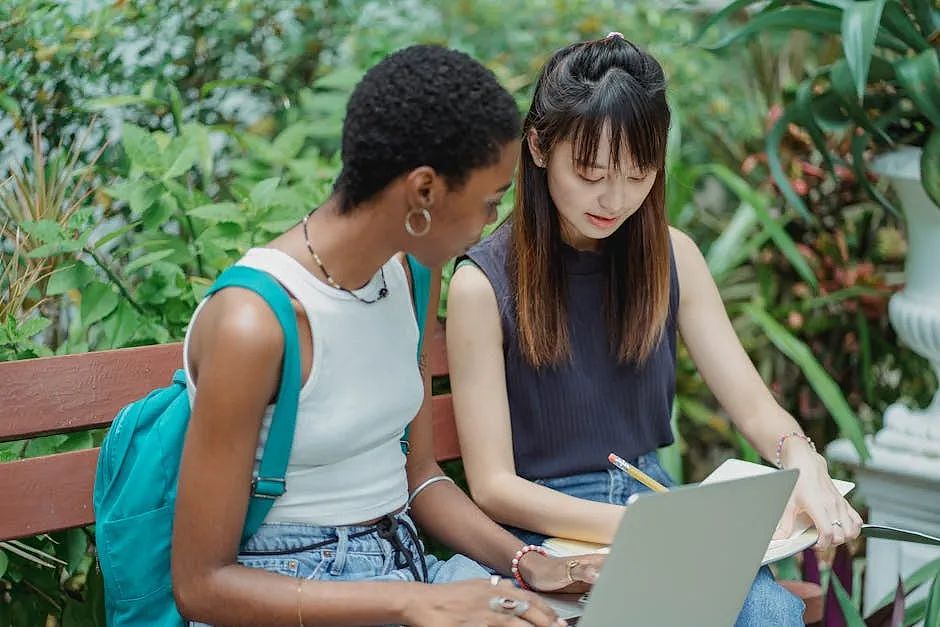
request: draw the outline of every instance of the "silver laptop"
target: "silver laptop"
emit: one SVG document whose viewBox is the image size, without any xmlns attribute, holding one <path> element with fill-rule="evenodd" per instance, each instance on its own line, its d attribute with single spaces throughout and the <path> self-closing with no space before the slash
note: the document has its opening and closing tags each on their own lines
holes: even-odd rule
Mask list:
<svg viewBox="0 0 940 627">
<path fill-rule="evenodd" d="M 645 627 L 731 627 L 739 614 L 772 536 L 797 479 L 798 471 L 794 469 L 708 485 L 680 487 L 666 493 L 643 493 L 628 505 L 597 584 L 586 598 L 546 595 L 547 600 L 569 624 L 584 627 L 640 626 Z"/>
</svg>

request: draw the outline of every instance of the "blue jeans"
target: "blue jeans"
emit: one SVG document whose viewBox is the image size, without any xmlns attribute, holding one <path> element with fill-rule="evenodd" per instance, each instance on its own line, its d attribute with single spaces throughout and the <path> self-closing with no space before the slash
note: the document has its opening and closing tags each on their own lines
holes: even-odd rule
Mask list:
<svg viewBox="0 0 940 627">
<path fill-rule="evenodd" d="M 244 544 L 236 560 L 244 566 L 263 569 L 291 577 L 324 581 L 421 581 L 429 583 L 443 583 L 489 577 L 489 571 L 474 561 L 459 554 L 443 562 L 424 552 L 412 521 L 406 513 L 387 517 L 377 525 L 369 526 L 322 527 L 304 524 L 266 523 Z M 189 623 L 193 627 L 202 623 Z"/>
<path fill-rule="evenodd" d="M 803 602 L 776 582 L 769 568 L 763 566 L 758 572 L 734 627 L 795 627 L 804 625 L 802 618 L 804 609 Z M 537 481 L 536 483 L 572 496 L 600 502 L 624 505 L 632 494 L 650 489 L 616 468 L 611 470 Z M 664 485 L 671 486 L 676 484 L 660 465 L 656 452 L 652 452 L 628 461 Z M 507 528 L 527 544 L 541 544 L 547 536 L 515 528 Z"/>
</svg>

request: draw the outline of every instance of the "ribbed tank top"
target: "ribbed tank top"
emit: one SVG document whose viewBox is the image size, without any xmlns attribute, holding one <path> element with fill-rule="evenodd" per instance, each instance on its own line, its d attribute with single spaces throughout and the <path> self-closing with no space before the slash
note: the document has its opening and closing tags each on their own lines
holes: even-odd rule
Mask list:
<svg viewBox="0 0 940 627">
<path fill-rule="evenodd" d="M 405 427 L 415 416 L 423 399 L 423 385 L 416 359 L 418 332 L 408 281 L 402 264 L 394 257 L 383 265 L 389 296 L 372 304 L 362 303 L 349 294 L 321 282 L 289 255 L 271 248 L 258 248 L 249 250 L 238 264 L 269 272 L 303 307 L 311 326 L 314 348 L 312 370 L 302 387 L 293 442 L 286 475 L 286 493 L 276 500 L 265 522 L 287 522 L 331 526 L 346 525 L 376 518 L 404 506 L 407 499 L 405 460 L 399 441 Z M 273 412 L 273 404 L 265 411 L 256 458 L 256 468 L 264 445 Z M 374 298 L 382 284 L 378 274 L 356 294 L 366 299 Z M 184 355 L 191 403 L 198 393 L 189 371 L 187 333 Z M 198 316 L 203 302 L 192 317 Z"/>
<path fill-rule="evenodd" d="M 663 339 L 642 365 L 620 364 L 610 346 L 604 310 L 605 258 L 601 253 L 579 251 L 565 244 L 563 254 L 567 284 L 566 298 L 571 349 L 571 362 L 538 370 L 529 364 L 519 348 L 514 297 L 506 264 L 512 227 L 507 223 L 467 253 L 471 260 L 483 271 L 494 289 L 501 320 L 506 379 L 516 473 L 529 480 L 554 478 L 610 468 L 607 458 L 612 451 L 628 460 L 673 442 L 670 420 L 675 384 L 678 297 L 679 287 L 674 258 L 670 250 L 670 307 Z"/>
</svg>

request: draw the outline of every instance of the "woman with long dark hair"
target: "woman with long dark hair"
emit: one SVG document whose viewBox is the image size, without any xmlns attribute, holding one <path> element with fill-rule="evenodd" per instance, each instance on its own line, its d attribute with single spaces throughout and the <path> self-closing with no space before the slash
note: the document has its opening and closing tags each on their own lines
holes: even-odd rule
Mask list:
<svg viewBox="0 0 940 627">
<path fill-rule="evenodd" d="M 512 221 L 474 248 L 456 272 L 449 291 L 447 336 L 452 388 L 463 457 L 473 497 L 482 509 L 530 544 L 539 545 L 548 535 L 606 543 L 612 539 L 629 496 L 646 487 L 610 466 L 606 458 L 612 450 L 664 484 L 674 483 L 659 464 L 656 450 L 673 442 L 670 420 L 676 377 L 676 346 L 679 333 L 703 377 L 745 438 L 767 459 L 802 472 L 781 526 L 785 534 L 798 511 L 806 511 L 819 529 L 821 547 L 858 536 L 861 519 L 833 486 L 825 463 L 792 417 L 777 404 L 738 341 L 701 253 L 689 237 L 668 225 L 664 205 L 666 148 L 670 118 L 664 73 L 657 60 L 615 32 L 603 39 L 570 45 L 554 54 L 542 70 L 526 120 Z M 756 578 L 737 625 L 802 625 L 802 602 L 776 583 L 765 567 Z"/>
</svg>

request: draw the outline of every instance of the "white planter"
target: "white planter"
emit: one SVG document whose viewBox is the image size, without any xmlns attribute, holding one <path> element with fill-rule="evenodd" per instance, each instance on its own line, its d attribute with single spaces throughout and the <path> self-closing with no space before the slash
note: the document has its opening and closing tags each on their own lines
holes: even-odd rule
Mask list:
<svg viewBox="0 0 940 627">
<path fill-rule="evenodd" d="M 896 402 L 885 410 L 883 429 L 867 442 L 872 457 L 863 467 L 850 441 L 834 441 L 826 450 L 830 458 L 856 467 L 859 488 L 869 507 L 871 521 L 907 527 L 936 535 L 940 534 L 940 393 L 939 389 L 929 406 L 921 411 Z M 892 297 L 889 306 L 889 318 L 901 340 L 929 361 L 940 377 L 940 209 L 929 198 L 921 185 L 919 172 L 920 148 L 905 147 L 876 159 L 873 170 L 889 179 L 898 196 L 906 219 L 909 248 L 905 266 L 906 283 L 904 289 Z M 918 567 L 940 555 L 939 549 L 881 540 L 869 541 L 865 583 L 864 606 L 866 613 L 895 587 L 898 575 L 906 576 Z"/>
</svg>

